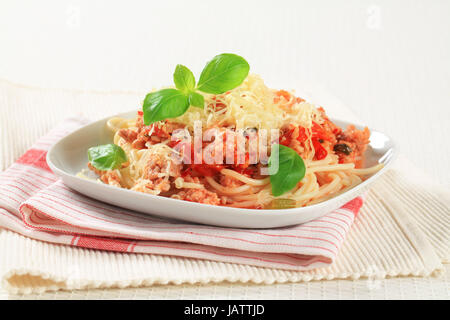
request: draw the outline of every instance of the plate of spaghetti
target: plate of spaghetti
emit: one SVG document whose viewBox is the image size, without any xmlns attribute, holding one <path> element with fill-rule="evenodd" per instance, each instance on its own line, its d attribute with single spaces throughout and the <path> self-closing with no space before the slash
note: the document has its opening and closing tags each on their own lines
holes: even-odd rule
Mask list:
<svg viewBox="0 0 450 320">
<path fill-rule="evenodd" d="M 151 92 L 144 99 L 142 108 L 94 122 L 65 137 L 52 147 L 47 156 L 47 162 L 54 172 L 61 177 L 66 185 L 86 195 L 111 204 L 145 213 L 204 224 L 246 228 L 273 228 L 307 222 L 340 207 L 365 191 L 389 166 L 395 153 L 393 141 L 384 134 L 362 126 L 328 118 L 324 108 L 310 102 L 290 91 L 268 88 L 260 76 L 249 73 L 249 65 L 242 57 L 232 54 L 222 54 L 213 58 L 201 73 L 198 83 L 190 70 L 182 65 L 177 66 L 174 75 L 175 86 Z"/>
</svg>

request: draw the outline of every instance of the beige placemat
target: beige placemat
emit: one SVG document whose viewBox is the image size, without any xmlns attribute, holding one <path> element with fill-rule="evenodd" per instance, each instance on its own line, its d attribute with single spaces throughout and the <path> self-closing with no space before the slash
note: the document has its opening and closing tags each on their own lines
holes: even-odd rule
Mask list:
<svg viewBox="0 0 450 320">
<path fill-rule="evenodd" d="M 421 187 L 406 180 L 399 172 L 391 171 L 378 182 L 368 194 L 366 202 L 346 240 L 335 264 L 330 267 L 306 272 L 295 272 L 199 260 L 140 254 L 125 254 L 75 248 L 36 241 L 5 230 L 0 231 L 0 276 L 5 287 L 13 293 L 42 292 L 46 290 L 143 286 L 159 283 L 163 284 L 202 283 L 228 281 L 233 282 L 276 283 L 331 279 L 356 279 L 361 277 L 416 276 L 436 275 L 443 271 L 442 261 L 449 261 L 449 191 L 439 188 Z M 138 107 L 142 95 L 130 93 L 109 93 L 45 90 L 14 85 L 0 80 L 0 107 L 2 112 L 0 138 L 0 167 L 5 168 L 39 137 L 64 118 L 79 113 L 94 119 Z M 327 103 L 322 102 L 330 114 L 353 121 L 356 120 L 346 108 L 328 98 Z M 401 169 L 408 168 L 407 160 L 399 160 Z"/>
<path fill-rule="evenodd" d="M 161 285 L 108 289 L 68 290 L 51 291 L 29 294 L 12 294 L 0 288 L 0 299 L 8 299 L 71 300 L 114 299 L 147 300 L 169 299 L 176 300 L 231 300 L 311 300 L 379 300 L 384 299 L 407 300 L 450 300 L 450 294 L 450 264 L 445 264 L 446 271 L 442 277 L 397 277 L 382 279 L 371 277 L 355 280 L 344 279 L 340 280 L 277 283 L 269 285 L 249 283 L 232 283 L 226 282 L 202 284 Z"/>
</svg>

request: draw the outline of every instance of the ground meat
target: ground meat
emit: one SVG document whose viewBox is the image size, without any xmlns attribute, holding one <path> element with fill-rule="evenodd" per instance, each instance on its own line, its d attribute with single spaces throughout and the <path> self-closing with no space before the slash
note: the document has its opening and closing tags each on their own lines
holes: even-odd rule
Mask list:
<svg viewBox="0 0 450 320">
<path fill-rule="evenodd" d="M 339 163 L 354 163 L 358 166 L 361 164 L 362 156 L 366 150 L 368 145 L 370 136 L 370 132 L 367 127 L 362 130 L 356 129 L 354 125 L 349 125 L 345 131 L 337 136 L 337 144 L 344 144 L 348 146 L 351 151 L 348 155 L 342 152 L 337 152 L 339 159 Z"/>
<path fill-rule="evenodd" d="M 100 180 L 106 184 L 112 185 L 117 187 L 121 187 L 120 178 L 116 171 L 103 171 L 99 170 L 96 168 L 90 163 L 88 163 L 88 168 L 100 176 Z"/>
<path fill-rule="evenodd" d="M 114 171 L 110 171 L 102 175 L 100 179 L 105 183 L 109 184 L 110 185 L 118 187 L 122 187 L 120 182 L 120 178 L 116 172 Z"/>
<path fill-rule="evenodd" d="M 157 178 L 159 179 L 151 180 L 147 180 L 143 179 L 139 180 L 138 181 L 131 189 L 131 190 L 145 193 L 154 194 L 158 195 L 158 194 L 169 191 L 171 188 L 171 184 L 170 180 L 163 178 Z"/>
<path fill-rule="evenodd" d="M 186 191 L 181 191 L 175 195 L 172 196 L 172 198 L 178 199 L 195 202 L 201 203 L 205 204 L 218 205 L 222 202 L 221 201 L 217 194 L 217 193 L 203 189 L 190 189 Z"/>
<path fill-rule="evenodd" d="M 96 168 L 89 162 L 88 164 L 88 168 L 98 175 L 100 176 L 106 172 L 107 171 L 102 171 Z"/>
<path fill-rule="evenodd" d="M 141 130 L 144 126 L 143 113 L 142 111 L 138 111 L 138 116 L 137 114 L 136 122 L 135 124 L 138 129 L 138 132 L 142 131 Z"/>
<path fill-rule="evenodd" d="M 138 129 L 137 136 L 133 142 L 132 143 L 132 147 L 136 149 L 144 149 L 146 148 L 146 144 L 150 139 L 149 132 L 150 134 L 150 127 L 145 127 Z"/>
<path fill-rule="evenodd" d="M 123 139 L 129 143 L 131 143 L 135 141 L 138 135 L 138 133 L 130 129 L 121 129 L 118 131 L 118 135 L 123 138 Z"/>
<path fill-rule="evenodd" d="M 160 178 L 153 180 L 151 185 L 147 185 L 146 188 L 161 192 L 166 192 L 170 190 L 171 186 L 170 181 L 167 179 L 163 178 Z"/>
<path fill-rule="evenodd" d="M 145 167 L 144 176 L 142 178 L 152 180 L 161 177 L 161 174 L 165 174 L 168 173 L 170 177 L 180 177 L 181 173 L 182 164 L 177 164 L 173 161 L 167 158 L 163 155 L 158 154 L 154 153 L 156 154 L 151 155 L 150 159 Z"/>
<path fill-rule="evenodd" d="M 147 126 L 144 125 L 143 120 L 143 116 L 139 113 L 136 122 L 136 127 L 138 128 L 137 135 L 132 143 L 132 147 L 138 149 L 143 149 L 147 147 L 147 143 L 152 144 L 156 144 L 168 139 L 170 140 L 172 134 L 175 130 L 184 128 L 185 125 L 172 122 L 165 120 L 164 123 L 157 123 Z"/>
<path fill-rule="evenodd" d="M 171 188 L 171 177 L 180 177 L 182 164 L 177 164 L 163 155 L 158 154 L 154 153 L 156 154 L 151 155 L 150 159 L 145 167 L 144 172 L 142 179 L 144 183 L 138 184 L 133 190 L 150 193 L 154 193 L 150 191 L 164 192 L 168 192 Z"/>
<path fill-rule="evenodd" d="M 146 143 L 148 140 L 148 138 L 141 136 L 140 136 L 132 143 L 132 147 L 139 150 L 147 148 L 146 147 Z"/>
</svg>

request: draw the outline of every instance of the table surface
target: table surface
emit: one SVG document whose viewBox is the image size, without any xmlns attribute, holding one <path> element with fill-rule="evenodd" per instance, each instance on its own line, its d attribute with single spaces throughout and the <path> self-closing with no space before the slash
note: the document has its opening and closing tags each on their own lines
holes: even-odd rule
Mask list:
<svg viewBox="0 0 450 320">
<path fill-rule="evenodd" d="M 197 76 L 208 59 L 219 53 L 230 52 L 241 54 L 249 61 L 253 73 L 261 74 L 270 87 L 302 90 L 302 86 L 321 88 L 340 98 L 368 126 L 387 133 L 395 139 L 404 155 L 438 182 L 450 187 L 449 155 L 450 81 L 450 2 L 445 0 L 423 1 L 352 0 L 348 1 L 250 1 L 230 0 L 226 2 L 200 1 L 169 1 L 112 3 L 108 1 L 48 1 L 38 2 L 1 1 L 0 6 L 0 78 L 37 87 L 100 90 L 143 91 L 170 84 L 175 64 L 186 64 Z M 402 286 L 423 286 L 424 290 L 435 290 L 449 297 L 448 278 L 440 280 L 403 279 Z M 326 285 L 329 292 L 339 292 L 340 282 L 336 281 Z M 293 285 L 286 297 L 305 297 Z M 235 297 L 242 296 L 242 288 L 235 287 Z M 126 111 L 135 106 L 125 106 Z M 409 296 L 414 297 L 414 293 L 410 290 Z"/>
</svg>

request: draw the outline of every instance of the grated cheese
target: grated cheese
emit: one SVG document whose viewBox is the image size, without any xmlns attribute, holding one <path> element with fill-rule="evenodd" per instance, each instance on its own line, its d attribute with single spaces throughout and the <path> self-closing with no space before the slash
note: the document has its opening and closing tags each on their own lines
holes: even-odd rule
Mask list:
<svg viewBox="0 0 450 320">
<path fill-rule="evenodd" d="M 281 97 L 277 103 L 273 101 L 276 96 L 276 91 L 267 87 L 259 75 L 249 75 L 242 85 L 224 94 L 218 95 L 203 94 L 205 99 L 205 108 L 190 107 L 185 114 L 172 120 L 172 121 L 184 124 L 189 128 L 193 128 L 194 121 L 198 120 L 202 121 L 203 128 L 209 128 L 215 126 L 232 126 L 238 129 L 242 129 L 255 128 L 268 130 L 273 129 L 279 129 L 287 124 L 294 123 L 309 129 L 312 125 L 312 121 L 314 120 L 320 123 L 322 121 L 321 116 L 315 105 L 305 102 L 295 102 L 295 98 L 293 93 L 291 93 L 291 101 L 286 101 L 285 97 Z"/>
</svg>

